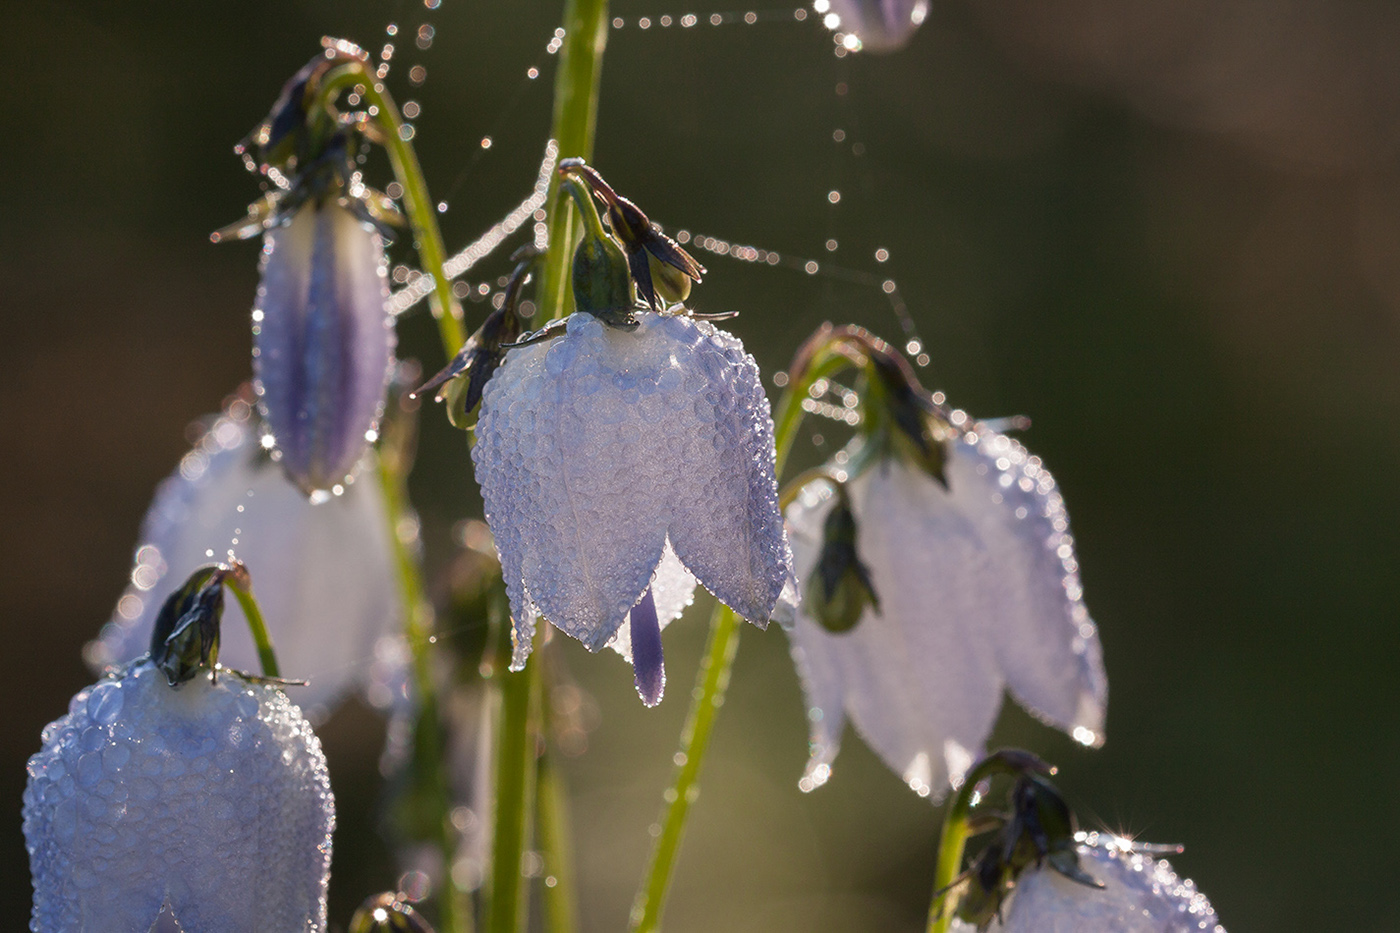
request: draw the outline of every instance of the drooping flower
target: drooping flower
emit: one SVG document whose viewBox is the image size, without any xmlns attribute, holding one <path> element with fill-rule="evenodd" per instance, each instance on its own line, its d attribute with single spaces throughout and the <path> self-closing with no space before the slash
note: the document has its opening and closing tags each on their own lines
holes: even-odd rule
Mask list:
<svg viewBox="0 0 1400 933">
<path fill-rule="evenodd" d="M 928 0 L 829 0 L 829 3 L 819 4 L 820 12 L 828 9 L 840 19 L 833 28 L 859 39 L 858 48 L 878 52 L 894 51 L 904 47 L 927 17 L 929 9 Z"/>
<path fill-rule="evenodd" d="M 952 930 L 964 933 L 979 929 L 1015 933 L 1164 933 L 1226 933 L 1210 903 L 1190 879 L 1181 878 L 1166 860 L 1159 860 L 1114 837 L 1096 833 L 1080 834 L 1076 851 L 1081 869 L 1103 886 L 1098 889 L 1070 879 L 1048 864 L 1022 873 L 1000 915 L 983 928 L 958 920 L 953 921 Z"/>
<path fill-rule="evenodd" d="M 855 475 L 844 484 L 855 531 L 855 565 L 868 573 L 871 592 L 856 623 L 843 631 L 812 586 L 824 579 L 818 567 L 838 552 L 825 524 L 839 501 L 827 479 L 806 484 L 786 512 L 797 571 L 805 598 L 791 637 L 810 712 L 812 753 L 801 786 L 810 790 L 828 779 L 847 717 L 870 746 L 920 794 L 938 797 L 980 757 L 1006 690 L 1032 714 L 1088 745 L 1101 744 L 1107 689 L 1097 632 L 1084 606 L 1064 503 L 1048 470 L 1018 443 L 984 424 L 968 422 L 962 414 L 923 409 L 916 382 L 887 358 L 873 368 L 863 436 L 852 442 L 845 468 Z M 862 591 L 848 582 L 845 599 L 858 599 Z M 886 351 L 866 345 L 870 357 Z"/>
<path fill-rule="evenodd" d="M 687 605 L 696 579 L 740 616 L 764 627 L 791 578 L 791 557 L 777 501 L 772 417 L 756 364 L 735 337 L 688 313 L 664 314 L 643 310 L 633 298 L 634 281 L 625 251 L 603 225 L 579 162 L 561 164 L 561 188 L 573 198 L 584 221 L 584 234 L 574 253 L 571 276 L 576 313 L 512 345 L 484 387 L 473 457 L 513 613 L 513 670 L 524 666 L 540 616 L 595 651 L 610 643 L 632 661 L 638 691 L 647 706 L 659 702 L 665 685 L 660 628 Z"/>
<path fill-rule="evenodd" d="M 523 666 L 538 616 L 595 650 L 614 641 L 630 649 L 644 700 L 660 700 L 660 623 L 677 614 L 690 596 L 685 581 L 662 584 L 679 574 L 658 574 L 672 558 L 737 614 L 763 627 L 790 573 L 790 557 L 777 505 L 771 416 L 756 365 L 737 339 L 703 321 L 639 311 L 633 331 L 607 326 L 589 313 L 573 314 L 562 337 L 512 350 L 486 387 L 473 455 L 489 521 L 499 551 L 515 624 L 515 667 Z"/>
<path fill-rule="evenodd" d="M 329 709 L 349 688 L 362 683 L 374 705 L 388 705 L 401 685 L 404 654 L 396 572 L 388 540 L 389 525 L 383 492 L 371 468 L 340 495 L 314 505 L 261 450 L 249 404 L 237 400 L 211 424 L 174 473 L 161 484 L 144 521 L 129 587 L 119 600 L 112 618 L 89 650 L 89 660 L 98 669 L 129 662 L 146 650 L 161 603 L 199 565 L 229 557 L 231 551 L 248 559 L 263 612 L 285 673 L 310 681 L 293 695 L 306 710 Z M 230 604 L 228 629 L 223 639 L 223 660 L 235 668 L 254 669 L 258 658 L 239 605 Z"/>
<path fill-rule="evenodd" d="M 43 748 L 29 760 L 22 821 L 35 889 L 31 927 L 37 933 L 133 933 L 160 923 L 202 933 L 247 933 L 252 930 L 324 931 L 334 806 L 321 745 L 297 707 L 280 690 L 226 673 L 217 679 L 201 659 L 217 655 L 218 598 L 203 590 L 165 618 L 157 654 L 78 692 L 65 715 L 43 729 Z"/>
<path fill-rule="evenodd" d="M 254 365 L 260 410 L 287 475 L 308 493 L 331 489 L 342 484 L 364 455 L 377 430 L 392 370 L 395 334 L 388 308 L 387 265 L 379 232 L 336 198 L 311 199 L 265 235 L 261 281 L 254 310 Z"/>
</svg>

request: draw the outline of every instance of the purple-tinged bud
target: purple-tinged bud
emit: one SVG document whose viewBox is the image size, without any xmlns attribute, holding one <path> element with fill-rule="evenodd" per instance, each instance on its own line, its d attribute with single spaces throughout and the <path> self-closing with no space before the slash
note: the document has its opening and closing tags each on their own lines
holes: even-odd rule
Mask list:
<svg viewBox="0 0 1400 933">
<path fill-rule="evenodd" d="M 846 35 L 853 35 L 860 41 L 854 48 L 877 52 L 895 51 L 905 46 L 926 18 L 929 10 L 928 0 L 829 0 L 829 11 L 840 19 L 832 28 Z M 823 4 L 817 4 L 819 13 Z"/>
<path fill-rule="evenodd" d="M 329 199 L 322 204 L 307 203 L 265 236 L 262 278 L 254 311 L 254 362 L 259 405 L 275 449 L 288 476 L 308 494 L 333 489 L 352 472 L 376 434 L 393 362 L 395 334 L 387 307 L 388 287 L 386 263 L 380 235 L 343 205 Z"/>
</svg>

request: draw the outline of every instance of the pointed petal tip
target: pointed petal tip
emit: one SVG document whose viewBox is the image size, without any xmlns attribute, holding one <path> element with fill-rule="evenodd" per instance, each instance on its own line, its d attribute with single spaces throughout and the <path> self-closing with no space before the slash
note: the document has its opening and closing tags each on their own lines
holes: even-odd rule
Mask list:
<svg viewBox="0 0 1400 933">
<path fill-rule="evenodd" d="M 650 708 L 659 704 L 664 693 L 665 679 L 664 662 L 660 629 L 652 590 L 649 586 L 629 613 L 635 686 L 644 704 Z"/>
</svg>

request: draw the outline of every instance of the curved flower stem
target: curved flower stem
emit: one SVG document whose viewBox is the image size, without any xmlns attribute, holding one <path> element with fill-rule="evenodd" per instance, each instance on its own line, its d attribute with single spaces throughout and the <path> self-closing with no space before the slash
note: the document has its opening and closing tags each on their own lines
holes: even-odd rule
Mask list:
<svg viewBox="0 0 1400 933">
<path fill-rule="evenodd" d="M 969 775 L 944 817 L 937 856 L 934 885 L 934 895 L 930 906 L 927 933 L 947 933 L 953 914 L 952 909 L 945 909 L 946 891 L 953 883 L 960 869 L 967 840 L 968 818 L 978 780 Z"/>
<path fill-rule="evenodd" d="M 608 0 L 567 0 L 564 13 L 565 36 L 556 76 L 551 136 L 558 142 L 558 159 L 572 157 L 591 158 L 596 125 L 598 93 L 608 26 Z M 560 178 L 556 175 L 552 179 L 547 206 L 549 230 L 549 252 L 540 274 L 538 296 L 544 322 L 567 316 L 572 304 L 568 291 L 570 263 L 577 225 L 560 186 Z"/>
<path fill-rule="evenodd" d="M 681 750 L 676 754 L 677 768 L 675 783 L 665 793 L 666 809 L 647 879 L 633 904 L 630 929 L 636 933 L 651 933 L 658 928 L 690 806 L 699 795 L 698 778 L 718 711 L 723 702 L 739 640 L 738 617 L 728 607 L 718 605 L 713 616 L 709 644 L 699 670 L 699 679 L 688 718 L 681 737 Z"/>
<path fill-rule="evenodd" d="M 453 297 L 451 283 L 444 271 L 446 251 L 421 166 L 409 141 L 412 134 L 405 124 L 396 105 L 381 81 L 362 63 L 354 62 L 340 67 L 330 74 L 322 85 L 322 97 L 330 103 L 343 90 L 358 86 L 376 121 L 384 130 L 384 143 L 396 176 L 404 189 L 403 201 L 422 265 L 435 281 L 431 304 L 446 357 L 451 360 L 466 339 L 460 308 Z"/>
<path fill-rule="evenodd" d="M 404 477 L 400 475 L 399 458 L 388 451 L 379 460 L 378 479 L 385 494 L 387 529 L 397 567 L 405 625 L 405 637 L 411 652 L 413 683 L 418 702 L 418 726 L 415 730 L 416 760 L 429 763 L 430 773 L 425 776 L 428 792 L 434 802 L 433 810 L 439 815 L 435 842 L 443 858 L 444 874 L 441 893 L 438 898 L 439 926 L 443 933 L 470 933 L 472 926 L 471 912 L 464 896 L 452 881 L 451 866 L 456 853 L 456 835 L 450 820 L 452 804 L 445 766 L 443 737 L 437 697 L 437 686 L 432 674 L 429 652 L 435 640 L 433 633 L 435 620 L 431 602 L 427 599 L 416 556 L 397 532 L 399 519 L 407 509 L 404 491 Z"/>
<path fill-rule="evenodd" d="M 246 570 L 244 572 L 231 574 L 224 579 L 224 583 L 234 594 L 247 620 L 258 654 L 262 673 L 265 677 L 280 678 L 280 671 L 273 646 L 259 605 L 251 589 L 251 582 Z"/>
<path fill-rule="evenodd" d="M 945 909 L 948 891 L 958 877 L 969 832 L 969 813 L 979 798 L 977 788 L 980 783 L 994 775 L 1032 771 L 1044 774 L 1054 774 L 1055 770 L 1030 753 L 1014 749 L 1002 749 L 985 756 L 967 775 L 956 796 L 945 813 L 937 857 L 933 894 L 928 917 L 927 933 L 946 933 L 953 917 L 953 910 Z"/>
<path fill-rule="evenodd" d="M 566 788 L 562 777 L 550 754 L 540 757 L 537 783 L 538 843 L 543 855 L 546 874 L 544 896 L 544 929 L 550 933 L 574 933 L 578 929 L 577 906 L 573 867 L 573 842 L 571 833 Z"/>
</svg>

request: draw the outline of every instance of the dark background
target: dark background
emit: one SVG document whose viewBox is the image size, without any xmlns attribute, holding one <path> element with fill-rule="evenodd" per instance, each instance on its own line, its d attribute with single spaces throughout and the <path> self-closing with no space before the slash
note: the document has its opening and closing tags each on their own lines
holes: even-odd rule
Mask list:
<svg viewBox="0 0 1400 933">
<path fill-rule="evenodd" d="M 1210 895 L 1231 931 L 1399 930 L 1393 841 L 1400 832 L 1395 675 L 1400 503 L 1396 472 L 1400 399 L 1399 9 L 1383 2 L 944 0 L 902 54 L 837 58 L 815 18 L 724 24 L 637 30 L 637 16 L 692 12 L 620 1 L 604 69 L 596 165 L 662 223 L 897 279 L 934 359 L 925 380 L 977 415 L 1032 415 L 1025 441 L 1055 472 L 1071 510 L 1088 601 L 1100 626 L 1112 689 L 1106 747 L 1091 752 L 1009 710 L 997 737 L 1054 759 L 1084 822 L 1189 847 L 1175 863 Z M 256 282 L 255 244 L 210 245 L 208 232 L 236 218 L 257 189 L 230 151 L 328 32 L 377 48 L 391 19 L 403 26 L 389 89 L 422 105 L 417 142 L 453 250 L 499 219 L 530 187 L 547 132 L 557 3 L 318 3 L 9 3 L 0 17 L 5 186 L 0 263 L 3 314 L 0 596 L 9 635 L 0 742 L 0 899 L 8 928 L 19 927 L 30 896 L 18 817 L 24 758 L 88 676 L 78 655 L 119 596 L 148 496 L 186 448 L 185 427 L 249 375 L 248 314 Z M 795 787 L 806 753 L 801 701 L 782 633 L 747 630 L 680 868 L 667 930 L 921 930 L 939 817 L 849 735 L 830 785 L 805 797 Z M 586 930 L 621 930 L 645 859 L 704 629 L 700 605 L 666 637 L 672 689 L 658 712 L 642 709 L 617 658 L 563 652 L 602 710 L 587 756 L 569 762 Z M 855 320 L 895 337 L 898 323 L 876 289 L 701 255 L 711 274 L 695 295 L 701 310 L 741 310 L 735 329 L 770 373 L 822 319 Z M 340 810 L 333 920 L 396 877 L 371 826 L 380 732 L 371 714 L 350 708 L 324 728 Z M 442 555 L 451 524 L 477 507 L 464 439 L 431 412 L 413 488 L 433 554 Z M 404 350 L 441 364 L 422 310 L 401 324 Z M 412 30 L 427 21 L 438 31 L 430 50 L 412 48 Z M 421 89 L 406 82 L 413 63 L 429 69 Z"/>
</svg>

